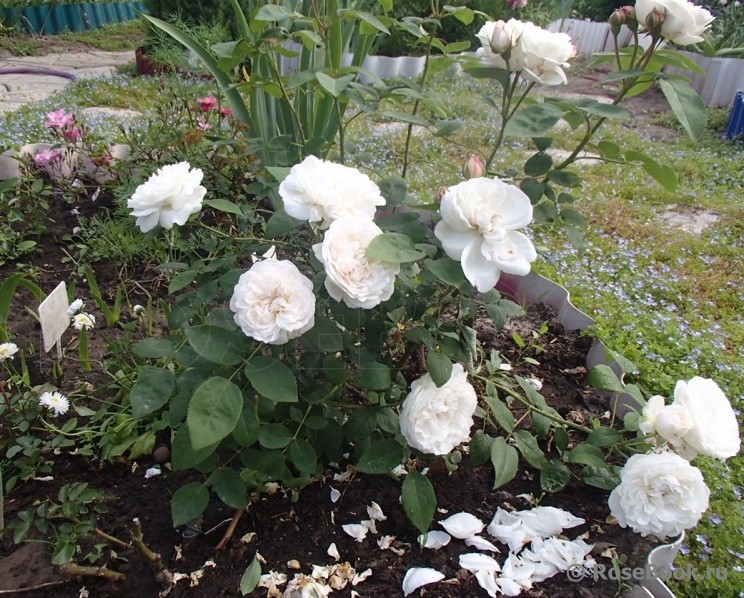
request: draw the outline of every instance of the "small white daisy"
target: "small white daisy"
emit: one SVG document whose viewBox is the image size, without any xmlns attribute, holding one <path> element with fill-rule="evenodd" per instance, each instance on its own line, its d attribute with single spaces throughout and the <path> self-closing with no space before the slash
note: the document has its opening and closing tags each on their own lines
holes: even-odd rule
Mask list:
<svg viewBox="0 0 744 598">
<path fill-rule="evenodd" d="M 7 359 L 13 359 L 14 355 L 18 352 L 18 346 L 13 343 L 8 342 L 0 344 L 0 362 L 4 361 Z"/>
<path fill-rule="evenodd" d="M 79 312 L 84 308 L 84 303 L 82 299 L 77 299 L 71 303 L 67 310 L 67 315 L 71 317 L 75 316 Z"/>
<path fill-rule="evenodd" d="M 54 416 L 62 415 L 68 411 L 69 407 L 69 401 L 65 396 L 55 390 L 54 392 L 44 392 L 39 398 L 40 405 L 54 411 Z"/>
<path fill-rule="evenodd" d="M 85 313 L 79 313 L 73 317 L 73 327 L 78 330 L 80 330 L 84 327 L 90 329 L 95 328 L 95 316 Z"/>
</svg>

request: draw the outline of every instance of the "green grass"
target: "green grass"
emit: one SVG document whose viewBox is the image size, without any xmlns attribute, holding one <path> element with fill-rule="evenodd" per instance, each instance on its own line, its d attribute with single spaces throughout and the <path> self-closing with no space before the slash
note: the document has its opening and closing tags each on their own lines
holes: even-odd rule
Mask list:
<svg viewBox="0 0 744 598">
<path fill-rule="evenodd" d="M 108 24 L 100 28 L 82 32 L 67 32 L 52 36 L 42 36 L 19 34 L 14 34 L 4 37 L 0 37 L 0 48 L 7 51 L 16 56 L 37 56 L 62 51 L 66 48 L 75 48 L 76 52 L 86 47 L 93 50 L 110 51 L 123 51 L 134 50 L 143 43 L 147 30 L 147 26 L 143 18 L 119 23 Z"/>
</svg>

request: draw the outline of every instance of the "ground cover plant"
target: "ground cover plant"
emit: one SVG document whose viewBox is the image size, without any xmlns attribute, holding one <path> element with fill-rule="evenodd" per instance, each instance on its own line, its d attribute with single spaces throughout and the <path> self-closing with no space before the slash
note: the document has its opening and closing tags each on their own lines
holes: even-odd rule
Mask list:
<svg viewBox="0 0 744 598">
<path fill-rule="evenodd" d="M 404 462 L 403 509 L 428 544 L 436 499 L 422 468 L 431 465 L 438 495 L 442 481 L 427 454 L 446 455 L 441 473 L 489 462 L 487 486 L 499 489 L 514 477 L 518 458 L 533 477 L 533 500 L 583 478 L 586 483 L 611 491 L 630 447 L 642 451 L 631 459 L 666 460 L 688 479 L 671 528 L 662 504 L 646 522 L 634 511 L 645 499 L 629 493 L 629 480 L 614 489 L 609 507 L 619 522 L 640 532 L 671 536 L 699 521 L 708 499 L 699 472 L 671 452 L 644 454 L 653 433 L 657 442 L 726 459 L 738 452 L 738 426 L 720 390 L 704 391 L 720 409 L 724 433 L 711 440 L 687 401 L 701 374 L 719 380 L 730 398 L 734 389 L 700 358 L 670 369 L 653 366 L 657 356 L 726 350 L 723 326 L 700 330 L 703 342 L 668 335 L 688 322 L 651 311 L 654 300 L 670 312 L 698 312 L 697 296 L 681 306 L 674 294 L 693 295 L 688 286 L 666 288 L 658 274 L 648 296 L 635 286 L 639 270 L 654 264 L 646 252 L 647 237 L 630 238 L 604 183 L 609 173 L 620 177 L 617 162 L 634 162 L 636 171 L 614 190 L 634 196 L 638 180 L 658 179 L 656 202 L 682 194 L 695 161 L 683 162 L 681 181 L 650 156 L 653 144 L 618 125 L 603 130 L 590 147 L 585 132 L 607 117 L 626 122 L 627 111 L 600 107 L 598 100 L 524 101 L 515 77 L 506 77 L 513 41 L 505 25 L 484 32 L 484 53 L 492 64 L 468 65 L 482 80 L 434 81 L 434 91 L 504 92 L 487 110 L 464 100 L 461 113 L 447 114 L 423 89 L 396 82 L 392 90 L 358 85 L 332 71 L 312 84 L 336 108 L 338 130 L 319 148 L 340 162 L 369 164 L 379 186 L 356 169 L 302 155 L 306 148 L 249 131 L 258 141 L 240 138 L 240 103 L 228 93 L 229 109 L 214 95 L 194 95 L 158 114 L 163 125 L 154 136 L 126 133 L 134 151 L 130 162 L 110 165 L 122 181 L 110 201 L 116 220 L 130 219 L 128 233 L 147 251 L 163 287 L 150 289 L 143 304 L 134 304 L 135 284 L 113 285 L 106 302 L 93 272 L 73 254 L 77 276 L 91 299 L 71 305 L 72 324 L 79 330 L 57 372 L 76 354 L 83 372 L 92 364 L 90 345 L 100 335 L 114 355 L 102 364 L 117 395 L 80 390 L 62 397 L 51 387 L 29 389 L 11 397 L 15 461 L 9 486 L 55 471 L 44 455 L 58 448 L 105 457 L 148 455 L 165 438 L 176 470 L 198 469 L 174 490 L 173 524 L 196 526 L 211 491 L 239 517 L 250 500 L 248 514 L 279 482 L 301 506 L 324 458 L 340 464 L 347 458 L 363 473 L 387 472 Z M 642 402 L 642 388 L 676 397 L 674 404 L 661 408 L 657 397 L 640 417 L 628 417 L 617 430 L 599 417 L 579 422 L 558 411 L 540 395 L 541 326 L 528 336 L 510 335 L 519 351 L 488 352 L 482 338 L 483 308 L 497 329 L 519 308 L 491 289 L 501 270 L 524 274 L 536 256 L 532 242 L 516 230 L 529 222 L 528 213 L 540 214 L 547 224 L 532 223 L 536 242 L 560 276 L 584 282 L 577 295 L 587 306 L 600 297 L 599 327 L 643 369 L 637 384 L 625 386 Z M 54 528 L 54 562 L 74 574 L 85 560 L 97 564 L 101 550 L 78 551 L 93 534 L 125 549 L 129 544 L 81 516 L 105 511 L 105 496 L 85 487 L 62 486 L 58 495 L 20 513 L 12 527 L 18 540 L 35 527 L 43 533 Z M 547 573 L 519 577 L 516 556 L 501 565 L 482 556 L 459 561 L 486 591 L 516 594 Z M 456 211 L 473 209 L 481 193 L 511 198 L 511 223 L 500 236 L 488 237 L 477 227 L 457 228 Z M 714 508 L 709 517 L 710 533 L 688 540 L 687 549 L 734 564 L 740 553 L 731 532 L 741 519 Z M 393 213 L 371 222 L 382 203 L 441 208 L 443 218 L 432 233 L 416 212 Z M 450 533 L 488 551 L 473 515 L 459 514 L 443 523 Z M 719 506 L 739 499 L 724 474 L 736 476 L 735 460 L 705 466 L 707 482 L 722 482 Z M 25 356 L 7 345 L 8 383 L 27 388 L 32 383 Z M 137 523 L 131 543 L 171 588 L 170 568 L 148 551 Z M 386 517 L 373 503 L 361 523 L 349 521 L 343 531 L 361 539 Z M 644 315 L 664 334 L 646 339 L 648 326 L 623 337 L 614 325 L 622 315 L 635 324 Z M 78 121 L 64 110 L 49 119 L 63 149 Z M 247 593 L 259 582 L 260 557 L 243 548 L 248 566 L 239 585 Z M 563 172 L 584 148 L 597 150 L 610 163 Z M 510 515 L 498 512 L 488 532 L 518 553 L 523 542 L 501 530 Z M 636 242 L 623 269 L 598 249 L 613 247 L 618 237 L 621 249 Z M 425 413 L 431 400 L 452 411 L 452 422 L 432 424 Z M 707 142 L 697 114 L 683 103 L 688 133 Z M 327 571 L 328 583 L 300 579 L 308 591 L 325 592 L 345 576 Z M 618 390 L 620 382 L 609 370 L 598 368 L 591 377 L 600 387 Z M 456 447 L 469 435 L 472 415 L 487 423 L 472 439 L 468 458 Z M 564 73 L 562 65 L 526 74 L 546 83 Z M 435 136 L 413 137 L 413 126 L 428 127 L 433 114 L 440 116 Z M 453 167 L 442 169 L 446 155 L 466 160 L 464 183 Z M 698 183 L 725 195 L 732 172 L 724 172 L 724 185 L 705 178 Z M 337 185 L 333 194 L 314 187 L 318 170 Z M 469 260 L 466 247 L 489 247 L 490 260 Z M 517 178 L 521 188 L 482 177 L 489 172 Z M 563 118 L 570 126 L 548 143 L 544 135 Z M 738 587 L 733 579 L 708 582 L 712 592 Z M 525 119 L 510 121 L 510 103 L 524 103 Z M 466 122 L 451 145 L 438 138 L 452 135 L 456 115 Z M 674 412 L 694 420 L 690 425 L 664 426 Z M 641 218 L 648 206 L 628 202 L 629 219 Z M 40 421 L 48 435 L 34 438 L 25 422 Z M 182 196 L 174 203 L 161 190 L 177 182 Z M 429 573 L 420 568 L 403 582 L 405 590 Z M 592 199 L 576 198 L 579 171 Z M 290 305 L 284 316 L 271 319 L 276 300 Z M 643 76 L 636 71 L 624 77 L 629 92 Z M 494 107 L 505 116 L 499 128 L 481 124 L 494 119 Z M 572 558 L 583 563 L 587 555 L 579 538 Z M 671 233 L 670 257 L 686 245 Z M 86 244 L 95 245 L 99 230 L 91 221 Z M 627 300 L 615 289 L 628 271 Z M 54 420 L 72 409 L 77 416 L 58 427 Z M 372 114 L 367 124 L 342 105 Z M 549 154 L 550 145 L 567 147 L 569 156 Z M 250 160 L 259 150 L 277 166 Z M 349 457 L 344 457 L 342 439 L 354 442 Z M 307 133 L 298 117 L 294 140 Z M 736 369 L 735 356 L 727 354 L 723 365 Z M 615 57 L 634 66 L 636 54 Z M 61 508 L 68 524 L 55 526 Z M 162 169 L 146 182 L 155 161 Z M 343 253 L 357 243 L 362 253 Z M 129 263 L 134 273 L 141 254 Z M 292 107 L 291 94 L 280 98 Z"/>
</svg>

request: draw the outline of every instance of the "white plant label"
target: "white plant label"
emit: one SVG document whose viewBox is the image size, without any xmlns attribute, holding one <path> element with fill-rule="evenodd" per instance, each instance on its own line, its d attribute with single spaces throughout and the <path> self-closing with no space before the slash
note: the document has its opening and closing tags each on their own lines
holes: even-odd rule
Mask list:
<svg viewBox="0 0 744 598">
<path fill-rule="evenodd" d="M 70 318 L 67 314 L 69 303 L 65 283 L 61 282 L 47 297 L 40 305 L 39 310 L 39 315 L 45 352 L 49 352 L 53 346 L 59 342 L 64 332 L 70 325 Z"/>
</svg>

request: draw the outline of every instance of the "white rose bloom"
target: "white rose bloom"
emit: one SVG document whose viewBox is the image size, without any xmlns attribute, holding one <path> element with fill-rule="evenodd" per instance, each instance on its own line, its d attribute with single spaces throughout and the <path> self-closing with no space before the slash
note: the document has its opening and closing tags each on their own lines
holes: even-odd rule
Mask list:
<svg viewBox="0 0 744 598">
<path fill-rule="evenodd" d="M 641 416 L 639 420 L 639 428 L 645 435 L 652 435 L 656 433 L 656 419 L 659 413 L 665 407 L 665 400 L 663 396 L 655 395 L 648 399 L 645 406 L 643 408 Z"/>
<path fill-rule="evenodd" d="M 4 361 L 8 359 L 13 359 L 15 354 L 18 352 L 18 347 L 15 343 L 8 342 L 0 344 L 0 362 Z"/>
<path fill-rule="evenodd" d="M 279 186 L 279 193 L 284 202 L 284 209 L 291 217 L 312 222 L 322 222 L 322 227 L 327 228 L 331 222 L 341 218 L 353 218 L 371 221 L 378 206 L 382 206 L 386 203 L 377 185 L 366 175 L 355 169 L 331 162 L 321 160 L 313 156 L 309 156 L 302 162 L 292 167 L 290 173 Z"/>
<path fill-rule="evenodd" d="M 570 67 L 569 60 L 575 56 L 576 50 L 569 35 L 565 33 L 553 33 L 528 22 L 525 26 L 520 37 L 517 46 L 513 49 L 512 56 L 517 65 L 513 70 L 521 70 L 522 78 L 529 81 L 546 85 L 564 85 L 568 83 L 564 69 Z"/>
<path fill-rule="evenodd" d="M 526 23 L 515 19 L 511 19 L 507 22 L 501 21 L 492 21 L 486 22 L 477 34 L 482 46 L 476 53 L 483 63 L 500 69 L 515 71 L 516 63 L 510 60 L 509 69 L 501 54 L 516 46 L 523 31 Z"/>
<path fill-rule="evenodd" d="M 95 328 L 95 318 L 92 314 L 82 313 L 77 313 L 73 318 L 72 326 L 77 330 L 81 330 L 84 328 L 91 329 Z"/>
<path fill-rule="evenodd" d="M 537 253 L 530 239 L 516 230 L 525 226 L 532 220 L 533 209 L 529 198 L 518 188 L 498 180 L 482 177 L 465 181 L 449 188 L 442 198 L 440 210 L 443 219 L 436 225 L 435 234 L 449 257 L 461 262 L 464 275 L 479 292 L 486 292 L 492 289 L 498 281 L 502 272 L 523 276 L 530 272 L 530 263 L 536 259 Z"/>
<path fill-rule="evenodd" d="M 128 203 L 128 207 L 133 210 L 131 215 L 137 218 L 136 223 L 144 233 L 152 230 L 159 223 L 164 229 L 171 229 L 175 224 L 183 226 L 191 215 L 200 211 L 206 190 L 201 184 L 203 173 L 201 169 L 191 169 L 189 162 L 181 162 L 177 164 L 162 167 L 143 184 L 138 186 Z"/>
<path fill-rule="evenodd" d="M 688 381 L 679 381 L 675 388 L 673 406 L 683 406 L 690 414 L 691 426 L 682 437 L 685 443 L 698 452 L 710 457 L 725 459 L 738 455 L 741 446 L 738 422 L 728 399 L 715 381 L 700 377 L 694 377 Z"/>
<path fill-rule="evenodd" d="M 394 291 L 395 278 L 400 269 L 399 265 L 366 258 L 366 251 L 372 239 L 382 233 L 381 229 L 370 220 L 344 218 L 333 222 L 325 233 L 323 242 L 312 247 L 317 258 L 323 263 L 326 274 L 325 286 L 330 296 L 352 308 L 370 309 L 389 299 Z"/>
<path fill-rule="evenodd" d="M 69 408 L 69 401 L 65 396 L 55 390 L 54 392 L 45 392 L 40 395 L 39 400 L 39 404 L 54 412 L 54 416 L 65 414 Z"/>
<path fill-rule="evenodd" d="M 474 388 L 467 380 L 467 375 L 461 364 L 454 364 L 449 382 L 438 388 L 435 384 L 430 375 L 426 374 L 411 384 L 411 391 L 405 399 L 400 415 L 401 432 L 411 447 L 430 454 L 445 455 L 459 444 L 468 440 L 473 422 L 472 416 L 477 405 L 477 398 Z"/>
<path fill-rule="evenodd" d="M 660 538 L 673 537 L 696 525 L 704 512 L 708 509 L 710 492 L 700 471 L 683 458 L 669 451 L 656 453 L 636 454 L 627 461 L 620 474 L 621 482 L 611 493 L 608 502 L 611 512 L 617 519 L 621 527 L 629 527 L 644 537 L 652 534 Z"/>
<path fill-rule="evenodd" d="M 639 23 L 643 26 L 648 16 L 654 9 L 658 9 L 665 13 L 665 19 L 661 26 L 661 35 L 666 39 L 678 45 L 689 45 L 704 41 L 702 35 L 708 28 L 715 18 L 709 11 L 686 0 L 637 0 L 635 5 L 636 17 Z"/>
<path fill-rule="evenodd" d="M 294 264 L 288 261 L 266 260 L 254 264 L 247 272 L 243 273 L 235 287 L 230 303 L 230 308 L 234 313 L 234 320 L 246 335 L 258 341 L 266 343 L 280 345 L 307 332 L 314 326 L 315 306 L 316 302 L 312 282 L 302 274 Z"/>
<path fill-rule="evenodd" d="M 684 445 L 684 438 L 693 426 L 693 421 L 690 412 L 683 405 L 672 405 L 666 406 L 659 412 L 656 418 L 656 432 L 674 447 L 679 448 Z"/>
</svg>

